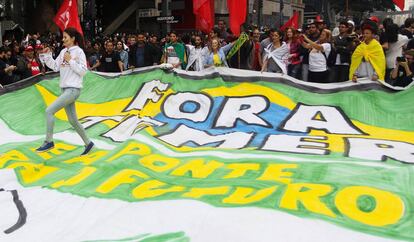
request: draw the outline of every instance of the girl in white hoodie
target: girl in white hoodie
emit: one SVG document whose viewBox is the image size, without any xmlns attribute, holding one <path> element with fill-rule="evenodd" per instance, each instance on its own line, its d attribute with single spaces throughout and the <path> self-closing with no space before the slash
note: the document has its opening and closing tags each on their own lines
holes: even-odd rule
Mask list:
<svg viewBox="0 0 414 242">
<path fill-rule="evenodd" d="M 83 127 L 79 122 L 77 118 L 75 106 L 75 100 L 79 97 L 82 86 L 83 77 L 87 70 L 87 64 L 86 57 L 83 51 L 79 46 L 83 46 L 83 37 L 75 28 L 67 28 L 63 33 L 63 44 L 65 48 L 61 51 L 58 57 L 54 60 L 49 49 L 45 48 L 43 52 L 43 59 L 46 65 L 55 72 L 60 72 L 60 81 L 59 85 L 63 93 L 46 109 L 47 129 L 46 139 L 42 146 L 35 151 L 40 152 L 44 152 L 54 148 L 53 136 L 54 120 L 54 114 L 64 108 L 68 117 L 70 123 L 81 137 L 85 145 L 85 151 L 80 155 L 86 155 L 92 150 L 94 143 L 89 140 Z"/>
</svg>

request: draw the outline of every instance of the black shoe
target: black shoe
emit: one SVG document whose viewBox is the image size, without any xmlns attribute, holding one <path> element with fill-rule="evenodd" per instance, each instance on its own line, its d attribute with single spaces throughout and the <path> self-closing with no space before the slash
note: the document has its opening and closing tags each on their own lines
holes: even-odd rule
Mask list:
<svg viewBox="0 0 414 242">
<path fill-rule="evenodd" d="M 40 147 L 36 149 L 36 152 L 40 153 L 48 151 L 54 148 L 54 144 L 53 140 L 52 142 L 49 142 L 45 141 Z"/>
<path fill-rule="evenodd" d="M 94 143 L 92 142 L 91 142 L 86 146 L 84 152 L 80 155 L 83 156 L 89 154 L 93 147 L 94 147 Z"/>
</svg>

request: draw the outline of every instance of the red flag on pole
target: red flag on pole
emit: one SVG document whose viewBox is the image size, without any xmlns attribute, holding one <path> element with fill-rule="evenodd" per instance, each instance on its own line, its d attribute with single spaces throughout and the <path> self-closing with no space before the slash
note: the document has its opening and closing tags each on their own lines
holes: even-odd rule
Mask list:
<svg viewBox="0 0 414 242">
<path fill-rule="evenodd" d="M 405 7 L 405 0 L 393 0 L 394 4 L 398 7 L 399 7 L 401 11 L 403 11 Z"/>
<path fill-rule="evenodd" d="M 210 33 L 214 25 L 214 0 L 193 0 L 193 12 L 196 16 L 196 28 L 204 32 L 205 33 Z"/>
<path fill-rule="evenodd" d="M 232 32 L 235 36 L 239 36 L 240 34 L 240 26 L 245 22 L 246 18 L 247 4 L 247 0 L 227 0 L 227 3 L 229 12 L 229 16 L 230 28 Z"/>
<path fill-rule="evenodd" d="M 79 18 L 78 14 L 77 1 L 75 0 L 64 0 L 59 10 L 54 18 L 54 21 L 59 28 L 63 31 L 67 28 L 69 27 L 73 27 L 74 28 L 83 35 L 83 32 L 81 27 Z"/>
<path fill-rule="evenodd" d="M 299 14 L 298 12 L 294 12 L 293 16 L 279 29 L 283 31 L 285 30 L 285 29 L 289 27 L 293 27 L 294 29 L 298 29 L 299 25 Z"/>
</svg>

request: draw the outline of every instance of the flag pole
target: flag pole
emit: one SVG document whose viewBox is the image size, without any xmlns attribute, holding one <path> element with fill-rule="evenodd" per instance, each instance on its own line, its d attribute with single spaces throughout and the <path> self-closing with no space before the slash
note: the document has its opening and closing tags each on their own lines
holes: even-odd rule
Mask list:
<svg viewBox="0 0 414 242">
<path fill-rule="evenodd" d="M 283 14 L 284 4 L 283 0 L 280 0 L 279 5 L 280 3 L 280 21 L 279 28 L 283 26 Z"/>
<path fill-rule="evenodd" d="M 350 17 L 349 16 L 349 2 L 350 1 L 346 0 L 346 18 Z"/>
</svg>

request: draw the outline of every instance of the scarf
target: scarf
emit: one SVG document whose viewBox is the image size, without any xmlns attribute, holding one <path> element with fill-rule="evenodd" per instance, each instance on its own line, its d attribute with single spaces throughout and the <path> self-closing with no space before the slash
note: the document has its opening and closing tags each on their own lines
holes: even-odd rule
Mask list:
<svg viewBox="0 0 414 242">
<path fill-rule="evenodd" d="M 193 46 L 189 46 L 190 52 L 186 69 L 187 71 L 195 62 L 196 64 L 194 70 L 199 71 L 204 69 L 203 66 L 203 55 L 204 55 L 206 51 L 206 47 L 200 48 L 198 49 Z M 197 64 L 196 62 L 197 60 Z"/>
<path fill-rule="evenodd" d="M 266 53 L 264 59 L 268 59 L 272 58 L 275 62 L 281 69 L 283 73 L 283 74 L 287 74 L 287 69 L 285 61 L 288 59 L 289 49 L 288 45 L 284 42 L 283 42 L 281 46 L 278 48 L 272 51 L 273 44 L 268 45 L 268 47 L 264 49 L 265 53 Z"/>
</svg>

